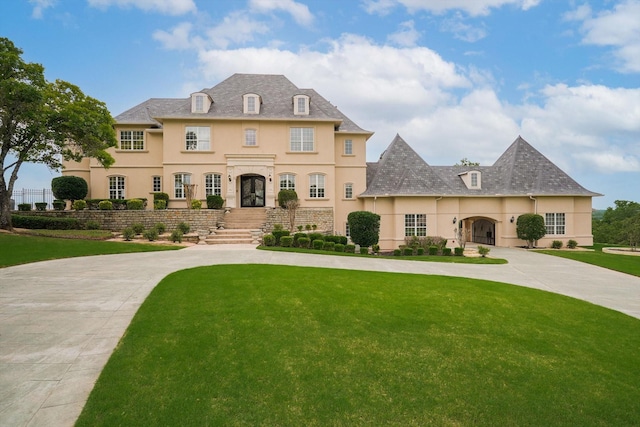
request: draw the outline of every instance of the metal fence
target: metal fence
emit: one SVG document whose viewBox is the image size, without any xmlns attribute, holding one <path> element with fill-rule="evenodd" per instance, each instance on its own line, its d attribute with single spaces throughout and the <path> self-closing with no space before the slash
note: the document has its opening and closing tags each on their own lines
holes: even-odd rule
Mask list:
<svg viewBox="0 0 640 427">
<path fill-rule="evenodd" d="M 35 208 L 34 203 L 43 202 L 47 202 L 47 209 L 53 209 L 52 203 L 54 199 L 53 193 L 51 189 L 22 189 L 20 190 L 13 190 L 12 196 L 13 206 L 10 206 L 11 209 L 16 210 L 18 204 L 28 203 L 32 205 L 32 208 Z"/>
</svg>

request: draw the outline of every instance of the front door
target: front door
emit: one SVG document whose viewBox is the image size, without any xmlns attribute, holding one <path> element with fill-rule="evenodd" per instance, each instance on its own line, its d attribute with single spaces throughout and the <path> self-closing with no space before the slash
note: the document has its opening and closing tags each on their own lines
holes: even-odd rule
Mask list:
<svg viewBox="0 0 640 427">
<path fill-rule="evenodd" d="M 241 177 L 241 207 L 265 207 L 265 179 L 263 176 L 255 175 L 246 175 Z"/>
</svg>

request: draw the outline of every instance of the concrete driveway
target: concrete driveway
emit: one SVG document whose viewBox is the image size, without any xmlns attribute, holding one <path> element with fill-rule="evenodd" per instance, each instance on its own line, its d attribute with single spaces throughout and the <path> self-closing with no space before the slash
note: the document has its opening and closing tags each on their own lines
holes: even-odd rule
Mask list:
<svg viewBox="0 0 640 427">
<path fill-rule="evenodd" d="M 518 249 L 492 248 L 491 256 L 509 259 L 509 265 L 471 265 L 344 257 L 259 251 L 250 246 L 235 245 L 231 247 L 195 246 L 178 251 L 99 256 L 49 261 L 0 269 L 0 426 L 72 426 L 79 415 L 98 376 L 136 311 L 156 284 L 169 273 L 191 267 L 216 264 L 243 264 L 250 263 L 326 267 L 346 269 L 460 276 L 497 281 L 540 289 L 581 299 L 640 318 L 640 278 L 572 261 Z"/>
</svg>

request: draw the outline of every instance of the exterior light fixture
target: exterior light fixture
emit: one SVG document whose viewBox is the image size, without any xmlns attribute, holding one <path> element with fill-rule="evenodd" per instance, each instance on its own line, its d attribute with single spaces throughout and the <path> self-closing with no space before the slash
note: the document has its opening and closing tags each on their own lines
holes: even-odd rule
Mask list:
<svg viewBox="0 0 640 427">
<path fill-rule="evenodd" d="M 456 224 L 457 220 L 456 216 L 455 218 L 454 216 L 452 223 L 455 224 Z"/>
<path fill-rule="evenodd" d="M 512 224 L 515 220 L 514 216 L 513 215 L 510 219 L 510 221 Z"/>
<path fill-rule="evenodd" d="M 232 182 L 232 178 L 230 174 L 228 176 L 228 181 L 231 182 Z"/>
</svg>

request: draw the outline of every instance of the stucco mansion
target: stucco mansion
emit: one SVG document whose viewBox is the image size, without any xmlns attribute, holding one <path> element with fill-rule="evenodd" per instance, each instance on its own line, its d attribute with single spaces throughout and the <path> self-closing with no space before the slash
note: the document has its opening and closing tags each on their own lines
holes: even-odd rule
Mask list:
<svg viewBox="0 0 640 427">
<path fill-rule="evenodd" d="M 520 137 L 490 166 L 430 166 L 398 135 L 375 163 L 366 163 L 366 142 L 374 133 L 362 129 L 313 89 L 300 89 L 282 75 L 235 74 L 217 85 L 182 99 L 150 99 L 115 117 L 119 146 L 110 152 L 117 162 L 106 170 L 93 159 L 65 163 L 64 175 L 82 176 L 89 184 L 91 198 L 152 198 L 153 192 L 166 192 L 170 195 L 169 208 L 186 208 L 185 184 L 195 184 L 197 198 L 203 200 L 210 194 L 222 195 L 228 209 L 274 209 L 277 205 L 277 193 L 283 189 L 295 189 L 300 200 L 300 209 L 330 211 L 333 234 L 348 235 L 347 216 L 351 211 L 366 210 L 381 216 L 380 243 L 381 249 L 394 249 L 404 242 L 406 236 L 441 236 L 453 241 L 460 226 L 469 241 L 500 246 L 517 246 L 525 244 L 516 237 L 516 218 L 523 213 L 538 213 L 546 219 L 547 235 L 538 245 L 545 246 L 553 240 L 575 240 L 581 245 L 592 244 L 591 223 L 593 197 L 599 194 L 586 190 Z"/>
</svg>

